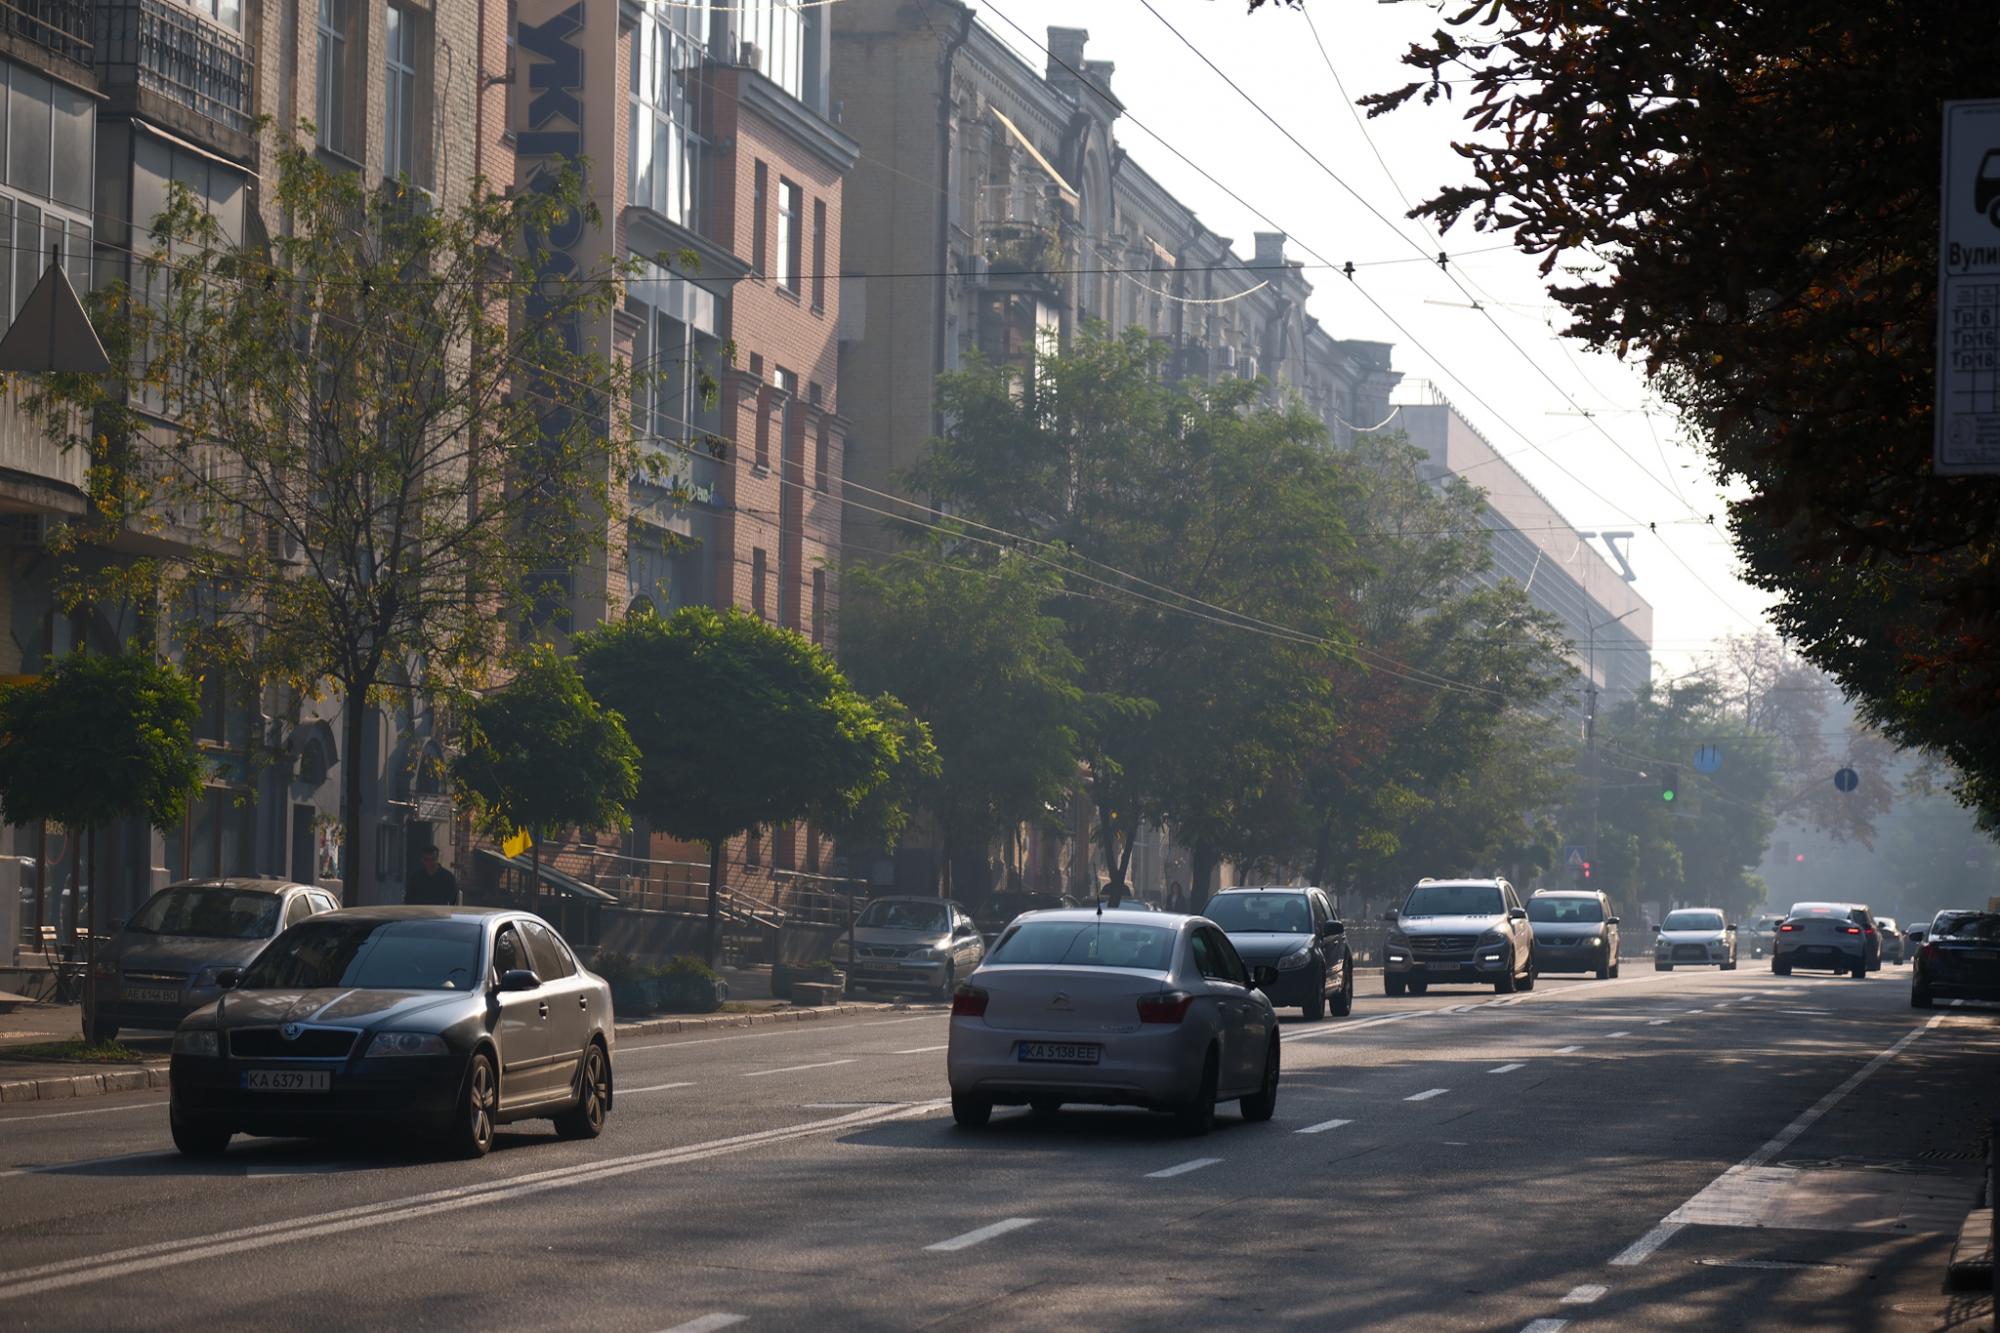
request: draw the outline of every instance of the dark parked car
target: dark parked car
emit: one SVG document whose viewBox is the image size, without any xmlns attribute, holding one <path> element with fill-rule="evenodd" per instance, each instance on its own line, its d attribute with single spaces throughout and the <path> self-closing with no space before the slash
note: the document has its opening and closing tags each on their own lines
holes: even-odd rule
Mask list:
<svg viewBox="0 0 2000 1333">
<path fill-rule="evenodd" d="M 1930 924 L 1913 964 L 1911 1006 L 1928 1009 L 1938 996 L 2000 1001 L 2000 913 L 1966 910 L 1942 911 Z"/>
<path fill-rule="evenodd" d="M 330 1135 L 365 1129 L 433 1133 L 458 1155 L 481 1156 L 490 1149 L 496 1124 L 550 1117 L 565 1138 L 598 1135 L 612 1103 L 613 1018 L 609 986 L 584 968 L 554 929 L 536 916 L 511 910 L 402 906 L 338 911 L 289 927 L 242 973 L 225 972 L 222 997 L 186 1018 L 175 1035 L 171 1069 L 171 1128 L 176 1145 L 188 1156 L 219 1156 L 232 1135 Z"/>
<path fill-rule="evenodd" d="M 216 979 L 222 971 L 247 965 L 284 928 L 338 906 L 326 890 L 275 879 L 218 879 L 175 883 L 155 893 L 97 953 L 84 1000 L 83 1028 L 90 1041 L 109 1041 L 124 1029 L 173 1031 L 187 1014 L 215 1000 L 221 991 Z"/>
<path fill-rule="evenodd" d="M 1275 1007 L 1299 1006 L 1308 1022 L 1323 1019 L 1329 1008 L 1336 1017 L 1351 1013 L 1354 981 L 1353 965 L 1343 923 L 1338 919 L 1326 894 L 1318 888 L 1233 888 L 1212 895 L 1201 914 L 1222 928 L 1247 966 L 1271 965 L 1278 980 L 1264 991 Z"/>
<path fill-rule="evenodd" d="M 1600 891 L 1538 890 L 1527 902 L 1528 918 L 1534 928 L 1536 965 L 1542 972 L 1593 972 L 1600 980 L 1619 976 L 1620 919 L 1611 913 L 1607 897 Z"/>
</svg>

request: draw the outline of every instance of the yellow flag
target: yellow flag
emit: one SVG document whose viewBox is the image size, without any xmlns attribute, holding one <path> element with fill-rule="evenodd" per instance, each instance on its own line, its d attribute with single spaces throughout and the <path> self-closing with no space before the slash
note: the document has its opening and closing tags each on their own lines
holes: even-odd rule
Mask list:
<svg viewBox="0 0 2000 1333">
<path fill-rule="evenodd" d="M 518 830 L 515 834 L 503 842 L 502 847 L 503 854 L 511 858 L 520 855 L 533 845 L 533 839 L 527 830 Z"/>
</svg>

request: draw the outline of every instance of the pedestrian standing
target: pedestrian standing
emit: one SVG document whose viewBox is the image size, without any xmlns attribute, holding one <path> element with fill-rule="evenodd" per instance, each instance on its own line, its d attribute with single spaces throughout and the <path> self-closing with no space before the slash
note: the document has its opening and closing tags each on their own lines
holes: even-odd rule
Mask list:
<svg viewBox="0 0 2000 1333">
<path fill-rule="evenodd" d="M 407 904 L 457 906 L 460 900 L 458 884 L 452 872 L 440 865 L 438 848 L 429 844 L 420 850 L 420 868 L 410 876 L 406 889 L 405 900 Z"/>
</svg>

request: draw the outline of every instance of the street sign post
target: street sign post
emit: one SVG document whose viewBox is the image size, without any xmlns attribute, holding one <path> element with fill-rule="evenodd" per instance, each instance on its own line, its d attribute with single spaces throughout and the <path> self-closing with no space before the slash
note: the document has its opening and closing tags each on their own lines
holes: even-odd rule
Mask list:
<svg viewBox="0 0 2000 1333">
<path fill-rule="evenodd" d="M 1836 771 L 1834 778 L 1834 784 L 1841 793 L 1852 793 L 1859 786 L 1859 777 L 1855 770 L 1849 767 L 1844 767 Z"/>
<path fill-rule="evenodd" d="M 1711 744 L 1705 744 L 1696 749 L 1693 756 L 1693 765 L 1698 774 L 1711 775 L 1719 771 L 1722 764 L 1722 752 L 1718 746 Z"/>
<path fill-rule="evenodd" d="M 1578 845 L 1569 845 L 1564 850 L 1563 861 L 1565 868 L 1574 871 L 1581 870 L 1587 865 L 1585 848 Z"/>
<path fill-rule="evenodd" d="M 2000 474 L 2000 99 L 1945 102 L 1942 140 L 1938 306 L 1939 314 L 1935 396 L 1934 472 L 1939 475 Z"/>
</svg>

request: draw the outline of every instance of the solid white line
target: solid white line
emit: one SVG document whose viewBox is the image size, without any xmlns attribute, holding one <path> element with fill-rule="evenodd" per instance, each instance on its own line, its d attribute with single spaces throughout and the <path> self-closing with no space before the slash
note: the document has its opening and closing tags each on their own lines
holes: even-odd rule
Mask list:
<svg viewBox="0 0 2000 1333">
<path fill-rule="evenodd" d="M 1578 1045 L 1569 1045 L 1564 1047 L 1555 1049 L 1552 1053 L 1556 1055 L 1561 1055 L 1572 1054 L 1582 1050 L 1584 1046 Z"/>
<path fill-rule="evenodd" d="M 1450 1090 L 1443 1088 L 1433 1088 L 1405 1098 L 1405 1101 L 1414 1102 L 1423 1101 L 1443 1095 Z"/>
<path fill-rule="evenodd" d="M 1525 1067 L 1524 1063 L 1508 1063 L 1488 1070 L 1487 1074 L 1505 1074 Z"/>
<path fill-rule="evenodd" d="M 944 1241 L 924 1247 L 927 1252 L 949 1252 L 962 1250 L 1007 1233 L 1032 1225 L 1040 1219 L 1030 1218 L 1009 1218 Z"/>
<path fill-rule="evenodd" d="M 1668 1025 L 1672 1020 L 1670 1019 L 1658 1019 L 1650 1021 L 1649 1025 L 1653 1026 Z"/>
<path fill-rule="evenodd" d="M 695 1086 L 693 1082 L 673 1082 L 628 1089 L 614 1088 L 614 1096 L 631 1095 L 683 1088 Z"/>
<path fill-rule="evenodd" d="M 66 1118 L 76 1116 L 104 1114 L 167 1106 L 168 1100 L 158 1100 L 111 1107 L 37 1114 L 0 1118 L 0 1125 L 54 1118 Z"/>
<path fill-rule="evenodd" d="M 1193 1172 L 1218 1163 L 1223 1159 L 1208 1157 L 1194 1159 L 1146 1174 L 1145 1178 L 1154 1179 L 1170 1178 Z"/>
<path fill-rule="evenodd" d="M 1622 1030 L 1606 1034 L 1608 1039 L 1623 1038 L 1631 1035 L 1630 1030 Z"/>
<path fill-rule="evenodd" d="M 1578 1285 L 1562 1298 L 1560 1304 L 1586 1304 L 1593 1303 L 1608 1293 L 1608 1286 L 1596 1284 Z"/>
<path fill-rule="evenodd" d="M 662 1333 L 715 1333 L 719 1330 L 745 1322 L 748 1316 L 726 1313 L 711 1313 L 682 1323 L 662 1331 Z"/>
<path fill-rule="evenodd" d="M 789 1140 L 801 1139 L 941 1109 L 947 1103 L 941 1100 L 905 1107 L 876 1108 L 677 1148 L 654 1150 L 584 1165 L 571 1164 L 500 1180 L 467 1185 L 193 1237 L 184 1237 L 0 1272 L 0 1300 L 29 1296 L 303 1240 L 309 1240 L 601 1181 L 636 1172 L 714 1158 Z"/>
<path fill-rule="evenodd" d="M 744 1073 L 743 1077 L 764 1077 L 831 1067 L 856 1062 L 854 1058 L 841 1059 Z"/>
<path fill-rule="evenodd" d="M 1556 1333 L 1567 1326 L 1569 1321 L 1564 1319 L 1539 1318 L 1523 1326 L 1521 1333 Z"/>
<path fill-rule="evenodd" d="M 1941 1023 L 1944 1015 L 1939 1015 L 1910 1031 L 1891 1046 L 1875 1055 L 1868 1063 L 1802 1113 L 1776 1135 L 1717 1179 L 1732 1173 L 1760 1167 L 1788 1147 L 1807 1129 L 1853 1091 L 1877 1070 L 1903 1051 L 1925 1032 Z M 1681 1210 L 1677 1208 L 1643 1237 L 1610 1261 L 1613 1266 L 1634 1266 L 1641 1262 L 1688 1224 L 1673 1220 Z"/>
<path fill-rule="evenodd" d="M 1353 1122 L 1348 1119 L 1332 1119 L 1293 1131 L 1298 1134 L 1317 1134 L 1341 1127 Z"/>
<path fill-rule="evenodd" d="M 904 1056 L 931 1053 L 948 1050 L 949 1044 L 943 1044 L 892 1052 L 896 1055 Z"/>
<path fill-rule="evenodd" d="M 652 1042 L 620 1041 L 618 1045 L 618 1058 L 622 1059 L 631 1053 L 724 1042 L 808 1035 L 816 1031 L 813 1023 L 789 1023 L 778 1026 L 777 1030 L 758 1030 L 739 1032 L 721 1036 Z M 852 1023 L 836 1020 L 838 1030 L 842 1032 L 858 1032 L 884 1026 L 948 1019 L 948 1013 L 939 1012 L 889 1020 L 860 1019 Z"/>
</svg>

